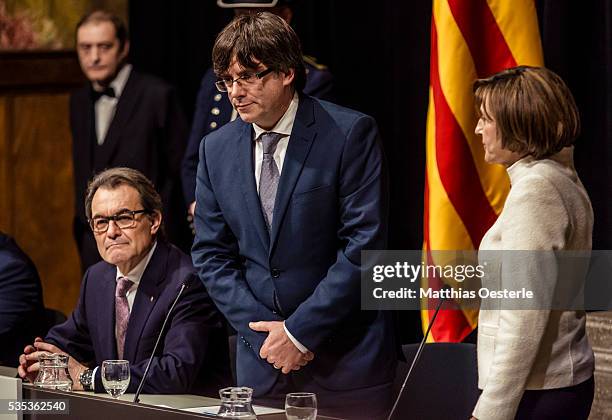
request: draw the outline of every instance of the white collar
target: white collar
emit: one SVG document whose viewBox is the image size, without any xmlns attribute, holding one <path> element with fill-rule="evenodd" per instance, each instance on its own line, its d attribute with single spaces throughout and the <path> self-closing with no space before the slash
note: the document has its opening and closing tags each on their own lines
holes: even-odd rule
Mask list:
<svg viewBox="0 0 612 420">
<path fill-rule="evenodd" d="M 535 159 L 532 155 L 528 155 L 520 159 L 507 168 L 507 172 L 510 178 L 511 184 L 515 184 L 521 177 L 528 173 L 528 169 L 543 162 L 553 162 L 561 170 L 571 177 L 575 177 L 576 172 L 574 167 L 573 156 L 574 146 L 567 146 L 557 153 L 544 159 Z"/>
<path fill-rule="evenodd" d="M 128 63 L 124 65 L 118 73 L 114 80 L 110 83 L 110 87 L 112 87 L 114 91 L 116 99 L 119 99 L 127 81 L 131 73 L 132 65 Z"/>
<path fill-rule="evenodd" d="M 124 275 L 117 266 L 116 279 L 117 280 L 121 277 L 125 277 L 133 282 L 135 286 L 138 286 L 144 272 L 156 248 L 157 243 L 156 240 L 147 255 L 128 273 Z"/>
<path fill-rule="evenodd" d="M 295 120 L 298 108 L 299 100 L 299 95 L 295 92 L 291 101 L 285 113 L 271 130 L 265 130 L 256 124 L 254 122 L 252 125 L 254 129 L 255 133 L 254 139 L 258 139 L 262 133 L 267 132 L 273 132 L 285 135 L 286 136 L 290 136 Z"/>
</svg>

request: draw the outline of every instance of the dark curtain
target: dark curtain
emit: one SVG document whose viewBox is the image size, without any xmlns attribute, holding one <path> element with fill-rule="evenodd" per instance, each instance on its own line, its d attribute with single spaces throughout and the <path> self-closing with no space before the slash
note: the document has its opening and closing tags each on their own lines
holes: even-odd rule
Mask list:
<svg viewBox="0 0 612 420">
<path fill-rule="evenodd" d="M 559 74 L 566 82 L 574 94 L 581 115 L 582 133 L 576 144 L 575 162 L 578 172 L 590 195 L 594 209 L 595 219 L 593 242 L 593 249 L 612 249 L 612 52 L 612 2 L 605 0 L 595 0 L 584 2 L 568 0 L 538 0 L 537 4 L 546 66 Z"/>
<path fill-rule="evenodd" d="M 187 117 L 191 120 L 194 108 L 195 99 L 202 75 L 211 63 L 211 53 L 216 35 L 231 19 L 233 12 L 216 7 L 216 0 L 182 0 L 178 1 L 162 0 L 130 0 L 129 5 L 129 27 L 131 40 L 130 53 L 130 60 L 139 70 L 160 76 L 175 86 Z"/>
<path fill-rule="evenodd" d="M 391 173 L 390 247 L 396 249 L 420 249 L 422 240 L 425 129 L 428 95 L 431 0 L 408 2 L 395 1 L 359 2 L 344 0 L 303 0 L 296 5 L 293 26 L 302 40 L 304 52 L 327 64 L 335 75 L 338 103 L 372 115 L 378 120 Z M 595 216 L 594 249 L 612 249 L 612 183 L 610 177 L 612 158 L 612 91 L 612 2 L 605 0 L 574 1 L 570 0 L 537 0 L 537 4 L 546 65 L 565 79 L 574 94 L 582 117 L 582 134 L 576 146 L 576 166 L 593 202 Z M 199 79 L 210 62 L 210 53 L 216 34 L 231 17 L 231 13 L 216 6 L 214 1 L 184 0 L 177 2 L 157 0 L 131 0 L 130 5 L 130 22 L 132 34 L 132 60 L 136 66 L 165 78 L 178 87 L 186 111 L 191 116 Z M 403 341 L 411 341 L 420 335 L 419 314 L 414 311 L 402 314 L 405 327 Z"/>
</svg>

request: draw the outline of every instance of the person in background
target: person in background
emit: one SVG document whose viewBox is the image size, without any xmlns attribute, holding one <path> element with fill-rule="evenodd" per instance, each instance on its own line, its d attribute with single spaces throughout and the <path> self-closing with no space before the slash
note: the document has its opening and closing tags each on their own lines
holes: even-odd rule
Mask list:
<svg viewBox="0 0 612 420">
<path fill-rule="evenodd" d="M 33 344 L 26 347 L 19 360 L 19 375 L 32 381 L 37 375 L 39 351 L 69 354 L 69 370 L 76 390 L 104 392 L 99 366 L 106 359 L 124 359 L 130 361 L 131 381 L 126 391 L 135 393 L 169 309 L 183 284 L 187 286 L 172 312 L 151 365 L 143 392 L 170 394 L 195 393 L 215 395 L 218 389 L 228 383 L 229 371 L 226 340 L 221 317 L 196 276 L 189 257 L 164 239 L 162 227 L 162 201 L 151 182 L 138 171 L 128 168 L 113 168 L 100 173 L 89 184 L 85 201 L 85 209 L 102 261 L 89 268 L 85 274 L 77 306 L 66 322 L 52 328 L 44 339 L 37 338 Z"/>
<path fill-rule="evenodd" d="M 221 92 L 214 86 L 217 78 L 211 66 L 204 75 L 197 96 L 195 112 L 185 155 L 183 159 L 181 172 L 184 194 L 189 213 L 192 217 L 195 203 L 195 187 L 199 145 L 201 140 L 212 131 L 233 120 L 238 116 L 237 111 L 233 108 L 226 92 Z M 288 0 L 218 0 L 217 5 L 223 8 L 231 8 L 237 16 L 247 13 L 254 13 L 260 11 L 267 11 L 279 16 L 290 24 L 294 13 L 293 5 L 296 1 Z M 333 76 L 326 66 L 318 63 L 313 57 L 304 55 L 303 58 L 306 71 L 306 83 L 304 87 L 304 93 L 311 96 L 330 101 L 334 101 L 333 82 Z"/>
<path fill-rule="evenodd" d="M 83 270 L 100 260 L 93 235 L 87 221 L 83 205 L 87 182 L 96 174 L 107 168 L 121 166 L 137 169 L 153 182 L 163 198 L 167 232 L 171 241 L 186 251 L 190 245 L 190 233 L 185 217 L 187 213 L 181 197 L 180 165 L 185 149 L 188 126 L 173 88 L 158 78 L 138 72 L 127 61 L 130 46 L 127 28 L 119 18 L 105 11 L 95 11 L 82 17 L 76 28 L 76 48 L 81 68 L 89 82 L 70 97 L 70 119 L 73 142 L 73 154 L 75 189 L 75 209 L 74 232 Z"/>
<path fill-rule="evenodd" d="M 26 344 L 30 342 L 32 337 L 46 333 L 47 327 L 41 284 L 36 268 L 31 260 L 19 247 L 13 239 L 4 233 L 0 231 L 0 344 L 0 365 L 11 366 L 17 366 L 19 356 Z"/>
<path fill-rule="evenodd" d="M 477 344 L 479 384 L 482 393 L 473 412 L 473 418 L 480 420 L 541 419 L 588 419 L 594 391 L 594 356 L 586 334 L 586 315 L 584 311 L 553 307 L 549 297 L 566 290 L 579 289 L 584 283 L 588 265 L 581 267 L 580 259 L 573 259 L 572 270 L 562 270 L 559 265 L 564 251 L 590 251 L 592 244 L 593 212 L 588 195 L 573 166 L 573 144 L 579 133 L 579 114 L 571 93 L 559 76 L 544 68 L 521 66 L 506 70 L 486 79 L 477 80 L 474 85 L 476 104 L 481 113 L 475 132 L 482 137 L 486 163 L 505 165 L 511 182 L 511 188 L 501 214 L 483 238 L 479 250 L 479 258 L 492 250 L 500 254 L 501 263 L 487 265 L 483 287 L 499 285 L 503 289 L 521 284 L 536 295 L 537 306 L 521 310 L 508 307 L 480 311 Z"/>
<path fill-rule="evenodd" d="M 386 248 L 389 188 L 380 137 L 373 117 L 303 94 L 306 77 L 299 41 L 291 27 L 277 15 L 264 12 L 238 16 L 218 35 L 213 51 L 214 70 L 218 77 L 217 88 L 226 92 L 241 117 L 212 132 L 201 143 L 197 175 L 195 221 L 196 235 L 192 251 L 193 263 L 212 298 L 237 333 L 237 385 L 254 388 L 254 395 L 264 405 L 283 406 L 286 393 L 297 391 L 316 392 L 321 414 L 357 419 L 375 419 L 385 417 L 392 402 L 392 387 L 397 360 L 392 321 L 388 312 L 361 310 L 361 250 Z"/>
</svg>

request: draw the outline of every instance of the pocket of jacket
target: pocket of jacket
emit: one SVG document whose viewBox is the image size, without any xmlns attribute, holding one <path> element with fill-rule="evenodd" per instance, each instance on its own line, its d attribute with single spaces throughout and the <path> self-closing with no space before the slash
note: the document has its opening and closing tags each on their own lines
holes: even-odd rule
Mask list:
<svg viewBox="0 0 612 420">
<path fill-rule="evenodd" d="M 328 185 L 326 186 L 322 186 L 311 189 L 307 191 L 294 194 L 292 201 L 296 203 L 306 202 L 320 199 L 331 194 L 334 190 L 332 185 Z"/>
</svg>

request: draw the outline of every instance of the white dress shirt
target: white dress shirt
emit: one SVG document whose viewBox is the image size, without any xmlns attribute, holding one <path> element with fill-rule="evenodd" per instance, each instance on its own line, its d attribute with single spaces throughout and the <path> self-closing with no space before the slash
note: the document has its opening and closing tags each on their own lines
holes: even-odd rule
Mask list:
<svg viewBox="0 0 612 420">
<path fill-rule="evenodd" d="M 254 161 L 255 165 L 255 179 L 258 192 L 259 190 L 259 184 L 263 159 L 263 143 L 261 139 L 261 135 L 266 132 L 273 132 L 285 135 L 278 143 L 273 156 L 279 171 L 279 176 L 281 176 L 283 164 L 287 149 L 290 136 L 297 112 L 299 100 L 297 92 L 295 93 L 285 113 L 273 128 L 269 130 L 265 130 L 256 124 L 252 124 L 255 134 Z"/>
<path fill-rule="evenodd" d="M 283 164 L 298 108 L 299 98 L 296 91 L 285 113 L 272 129 L 266 130 L 256 124 L 252 124 L 255 133 L 254 137 L 255 145 L 254 149 L 255 177 L 257 191 L 259 191 L 259 184 L 263 159 L 263 146 L 261 138 L 261 134 L 268 132 L 273 132 L 285 135 L 278 143 L 273 156 L 279 171 L 279 178 L 282 172 Z M 296 347 L 303 353 L 310 351 L 296 339 L 289 331 L 283 323 L 286 334 Z"/>
<path fill-rule="evenodd" d="M 157 243 L 155 242 L 148 253 L 129 273 L 125 274 L 121 273 L 120 269 L 117 266 L 116 281 L 120 278 L 124 277 L 132 281 L 134 283 L 127 292 L 126 295 L 130 312 L 131 313 L 136 293 L 137 293 L 138 286 L 144 272 L 156 248 Z"/>
<path fill-rule="evenodd" d="M 113 98 L 103 95 L 96 101 L 94 106 L 95 112 L 95 126 L 98 145 L 102 145 L 104 143 L 107 132 L 115 114 L 118 101 L 121 94 L 129 77 L 132 67 L 130 64 L 126 64 L 118 73 L 114 80 L 110 83 L 110 87 L 114 89 L 115 97 Z"/>
</svg>

